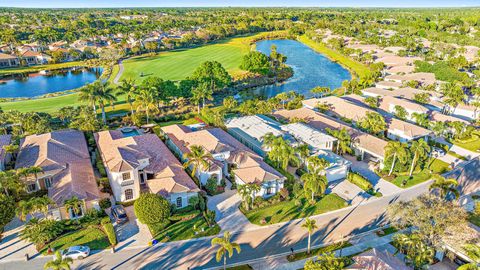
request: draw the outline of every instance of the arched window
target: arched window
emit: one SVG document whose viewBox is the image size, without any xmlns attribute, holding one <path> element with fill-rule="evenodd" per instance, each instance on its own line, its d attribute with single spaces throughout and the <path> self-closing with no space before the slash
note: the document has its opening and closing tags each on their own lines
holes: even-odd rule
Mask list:
<svg viewBox="0 0 480 270">
<path fill-rule="evenodd" d="M 177 197 L 176 202 L 176 204 L 177 208 L 181 208 L 182 206 L 182 197 Z"/>
<path fill-rule="evenodd" d="M 133 199 L 133 190 L 131 189 L 126 189 L 125 192 L 125 200 L 129 200 Z"/>
</svg>

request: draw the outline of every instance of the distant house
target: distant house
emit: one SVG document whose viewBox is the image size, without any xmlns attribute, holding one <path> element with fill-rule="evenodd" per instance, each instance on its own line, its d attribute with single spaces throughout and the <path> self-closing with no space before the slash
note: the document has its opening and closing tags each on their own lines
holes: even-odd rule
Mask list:
<svg viewBox="0 0 480 270">
<path fill-rule="evenodd" d="M 294 143 L 294 138 L 282 130 L 280 123 L 266 116 L 258 114 L 249 116 L 238 117 L 227 119 L 225 123 L 229 133 L 238 140 L 250 148 L 256 153 L 262 156 L 265 156 L 267 150 L 263 145 L 263 137 L 269 133 L 276 137 L 282 137 Z"/>
<path fill-rule="evenodd" d="M 65 49 L 68 48 L 68 43 L 65 41 L 56 41 L 58 42 L 54 42 L 48 45 L 48 49 L 52 51 L 56 51 L 54 50 L 61 48 Z"/>
<path fill-rule="evenodd" d="M 451 115 L 461 118 L 470 120 L 474 120 L 479 118 L 480 117 L 480 113 L 476 112 L 476 108 L 473 105 L 460 103 L 456 107 L 451 110 Z"/>
<path fill-rule="evenodd" d="M 352 139 L 352 149 L 354 150 L 354 154 L 362 159 L 371 160 L 377 162 L 382 166 L 384 159 L 384 148 L 387 144 L 386 141 L 361 131 L 345 124 L 333 118 L 308 108 L 304 107 L 299 109 L 291 110 L 280 110 L 275 112 L 274 116 L 288 120 L 297 119 L 303 119 L 308 126 L 326 133 L 327 128 L 330 129 L 338 129 L 336 130 L 344 129 L 349 133 Z"/>
<path fill-rule="evenodd" d="M 458 166 L 453 170 L 447 173 L 445 177 L 449 178 L 453 178 L 457 180 L 459 185 L 458 184 L 457 188 L 460 193 L 460 197 L 459 202 L 463 205 L 473 201 L 473 196 L 480 196 L 480 157 L 479 156 L 475 157 L 467 157 L 472 159 L 462 166 Z"/>
<path fill-rule="evenodd" d="M 375 62 L 381 62 L 385 64 L 387 66 L 400 66 L 411 65 L 417 60 L 423 60 L 419 57 L 405 57 L 393 55 L 386 55 L 386 56 L 376 59 Z"/>
<path fill-rule="evenodd" d="M 201 183 L 205 184 L 210 177 L 217 177 L 218 182 L 224 178 L 228 178 L 233 181 L 238 185 L 253 183 L 260 185 L 261 190 L 254 196 L 268 197 L 278 192 L 284 185 L 285 177 L 269 165 L 259 156 L 222 129 L 218 128 L 196 129 L 191 127 L 180 125 L 171 125 L 162 128 L 162 132 L 165 136 L 167 145 L 185 162 L 188 159 L 184 156 L 190 152 L 193 146 L 199 146 L 212 155 L 211 166 L 215 168 L 213 172 L 209 169 L 199 169 L 196 176 L 200 179 Z"/>
<path fill-rule="evenodd" d="M 419 73 L 414 73 L 402 75 L 389 75 L 385 77 L 385 81 L 391 81 L 400 83 L 404 83 L 410 81 L 416 81 L 420 83 L 422 85 L 432 85 L 436 83 L 436 81 L 435 74 L 433 73 L 417 72 Z"/>
<path fill-rule="evenodd" d="M 63 219 L 68 218 L 73 219 L 81 217 L 86 213 L 86 210 L 92 208 L 99 209 L 100 193 L 97 186 L 86 141 L 83 133 L 75 130 L 64 130 L 38 135 L 31 135 L 24 138 L 20 143 L 20 147 L 15 166 L 16 169 L 27 168 L 34 166 L 40 167 L 44 170 L 37 175 L 37 179 L 33 176 L 29 176 L 26 180 L 27 192 L 34 192 L 40 190 L 48 190 L 48 196 L 56 203 L 56 207 L 50 210 L 50 214 L 56 219 Z M 64 208 L 64 201 L 76 197 L 84 202 L 80 213 L 76 213 L 70 209 Z"/>
<path fill-rule="evenodd" d="M 413 268 L 406 266 L 406 264 L 392 254 L 374 248 L 364 252 L 352 258 L 354 263 L 346 268 L 350 270 L 413 270 Z"/>
<path fill-rule="evenodd" d="M 0 171 L 6 170 L 5 169 L 5 165 L 9 162 L 11 157 L 9 153 L 8 154 L 4 148 L 4 146 L 10 145 L 11 141 L 11 135 L 0 135 Z"/>
<path fill-rule="evenodd" d="M 341 98 L 333 96 L 331 96 L 319 99 L 309 99 L 303 101 L 304 106 L 308 108 L 315 108 L 316 104 L 323 103 L 329 106 L 328 114 L 335 117 L 351 120 L 354 125 L 355 125 L 365 117 L 367 113 L 377 112 L 368 107 L 363 101 L 363 97 L 356 95 L 348 95 Z M 387 125 L 387 137 L 394 140 L 398 140 L 403 142 L 422 138 L 427 139 L 432 132 L 424 128 L 392 117 L 384 117 Z"/>
<path fill-rule="evenodd" d="M 375 87 L 385 89 L 398 89 L 402 87 L 404 85 L 400 82 L 392 81 L 380 81 L 376 83 L 375 82 Z"/>
<path fill-rule="evenodd" d="M 41 45 L 35 42 L 34 43 L 26 44 L 24 44 L 18 47 L 17 49 L 22 53 L 27 51 L 38 52 L 42 52 L 45 48 Z"/>
<path fill-rule="evenodd" d="M 178 208 L 182 208 L 189 205 L 189 198 L 197 195 L 199 189 L 190 177 L 183 169 L 182 165 L 169 150 L 165 144 L 154 134 L 142 134 L 139 130 L 127 128 L 129 129 L 102 131 L 94 134 L 95 139 L 107 173 L 114 196 L 115 200 L 123 202 L 133 200 L 138 198 L 142 192 L 150 192 L 163 196 Z"/>
<path fill-rule="evenodd" d="M 6 68 L 17 67 L 20 65 L 20 61 L 18 57 L 13 55 L 8 54 L 0 53 L 0 68 Z"/>
<path fill-rule="evenodd" d="M 411 73 L 414 72 L 415 68 L 415 67 L 411 65 L 406 65 L 402 66 L 393 66 L 387 69 L 386 72 L 389 74 L 398 74 L 403 73 L 403 74 L 407 73 Z"/>
<path fill-rule="evenodd" d="M 414 120 L 413 113 L 422 114 L 427 114 L 429 111 L 429 109 L 417 103 L 408 100 L 390 96 L 385 96 L 380 99 L 379 104 L 379 108 L 384 111 L 391 114 L 395 114 L 397 106 L 404 108 L 408 115 L 406 117 L 407 119 L 412 121 Z"/>
<path fill-rule="evenodd" d="M 25 51 L 25 52 L 21 54 L 21 58 L 25 61 L 27 65 L 47 64 L 51 59 L 51 57 L 47 55 L 40 52 L 30 51 Z"/>
</svg>

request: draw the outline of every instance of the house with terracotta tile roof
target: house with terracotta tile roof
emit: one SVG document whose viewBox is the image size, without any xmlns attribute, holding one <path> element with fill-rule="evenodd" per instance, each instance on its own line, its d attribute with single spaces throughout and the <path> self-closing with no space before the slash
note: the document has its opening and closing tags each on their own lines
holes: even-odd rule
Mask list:
<svg viewBox="0 0 480 270">
<path fill-rule="evenodd" d="M 410 65 L 403 65 L 401 66 L 394 66 L 390 67 L 385 71 L 389 74 L 401 74 L 410 73 L 414 72 L 415 68 L 414 66 Z"/>
<path fill-rule="evenodd" d="M 27 65 L 47 64 L 51 58 L 51 57 L 47 55 L 40 52 L 33 51 L 27 50 L 21 54 L 21 58 L 25 61 Z"/>
<path fill-rule="evenodd" d="M 417 103 L 412 101 L 391 96 L 385 96 L 379 99 L 379 108 L 384 111 L 391 114 L 396 114 L 396 106 L 399 106 L 405 109 L 407 113 L 406 119 L 413 121 L 414 120 L 413 113 L 422 114 L 427 114 L 429 111 L 429 109 Z"/>
<path fill-rule="evenodd" d="M 42 168 L 43 171 L 36 176 L 30 176 L 24 180 L 27 187 L 27 192 L 34 192 L 40 190 L 48 190 L 48 195 L 56 204 L 55 208 L 50 209 L 50 214 L 56 219 L 63 219 L 67 218 L 74 219 L 83 216 L 86 210 L 91 208 L 100 209 L 99 202 L 101 195 L 97 186 L 91 161 L 86 141 L 83 132 L 75 130 L 63 130 L 44 134 L 27 136 L 20 142 L 20 146 L 15 166 L 16 169 L 27 168 L 34 166 Z M 70 209 L 64 208 L 64 202 L 72 197 L 76 197 L 84 202 L 80 213 L 76 213 Z"/>
<path fill-rule="evenodd" d="M 364 252 L 352 258 L 354 263 L 346 268 L 350 270 L 413 270 L 413 268 L 409 267 L 401 260 L 392 254 L 385 251 L 381 251 L 375 248 Z"/>
<path fill-rule="evenodd" d="M 355 153 L 354 154 L 362 159 L 367 159 L 382 163 L 384 159 L 384 148 L 388 143 L 384 140 L 354 128 L 334 118 L 306 107 L 305 107 L 293 110 L 280 110 L 275 112 L 273 116 L 290 121 L 294 119 L 302 119 L 310 127 L 320 131 L 326 134 L 328 129 L 335 130 L 345 129 L 350 135 L 352 139 L 352 144 L 351 146 Z"/>
<path fill-rule="evenodd" d="M 18 57 L 17 56 L 3 53 L 0 53 L 0 68 L 4 68 L 17 67 L 20 65 L 20 61 Z"/>
<path fill-rule="evenodd" d="M 375 83 L 375 87 L 377 88 L 388 89 L 393 89 L 393 90 L 401 88 L 404 85 L 400 82 L 390 81 L 383 80 L 385 81 L 380 81 Z"/>
<path fill-rule="evenodd" d="M 4 147 L 10 145 L 12 136 L 10 135 L 0 135 L 0 171 L 1 171 L 5 170 L 5 166 L 9 161 L 10 163 L 11 158 L 9 152 L 8 154 L 4 148 Z"/>
<path fill-rule="evenodd" d="M 162 196 L 168 200 L 178 208 L 182 208 L 189 205 L 189 199 L 198 194 L 199 188 L 184 170 L 182 165 L 164 143 L 160 139 L 156 134 L 144 134 L 139 130 L 132 128 L 122 128 L 124 129 L 103 131 L 94 134 L 98 149 L 106 170 L 114 196 L 116 201 L 124 202 L 134 200 L 138 198 L 142 192 L 148 192 L 158 194 Z"/>
<path fill-rule="evenodd" d="M 476 108 L 472 105 L 463 103 L 459 103 L 455 108 L 451 109 L 451 110 L 450 114 L 454 116 L 468 120 L 474 120 L 479 118 L 480 114 Z"/>
<path fill-rule="evenodd" d="M 418 72 L 417 73 L 413 73 L 401 75 L 389 75 L 385 77 L 385 81 L 390 81 L 402 83 L 402 84 L 409 81 L 416 81 L 420 83 L 422 85 L 432 85 L 436 83 L 435 73 Z"/>
<path fill-rule="evenodd" d="M 377 113 L 376 111 L 369 108 L 363 101 L 363 97 L 356 95 L 349 95 L 341 97 L 331 96 L 319 99 L 309 99 L 303 101 L 304 106 L 308 108 L 315 108 L 317 104 L 322 103 L 328 105 L 329 111 L 325 113 L 338 118 L 349 119 L 354 125 L 365 117 L 367 113 Z M 402 141 L 408 141 L 422 138 L 427 139 L 432 132 L 424 128 L 395 118 L 384 115 L 387 126 L 387 137 L 391 139 Z"/>
<path fill-rule="evenodd" d="M 375 62 L 381 62 L 385 64 L 387 66 L 400 66 L 411 65 L 417 60 L 421 60 L 421 58 L 419 57 L 406 57 L 398 56 L 391 54 L 390 55 L 386 55 L 375 60 Z"/>
<path fill-rule="evenodd" d="M 188 126 L 178 125 L 171 125 L 162 128 L 162 132 L 166 139 L 166 144 L 186 162 L 185 155 L 190 152 L 193 146 L 199 146 L 212 155 L 211 164 L 216 164 L 220 172 L 220 179 L 227 178 L 239 185 L 255 183 L 261 186 L 261 190 L 254 195 L 257 196 L 268 197 L 278 192 L 284 185 L 285 177 L 265 162 L 262 157 L 251 150 L 225 131 L 219 128 L 214 128 L 196 129 Z M 204 174 L 209 175 L 209 171 L 204 169 L 200 169 L 197 176 L 204 185 L 207 179 L 202 178 Z"/>
</svg>

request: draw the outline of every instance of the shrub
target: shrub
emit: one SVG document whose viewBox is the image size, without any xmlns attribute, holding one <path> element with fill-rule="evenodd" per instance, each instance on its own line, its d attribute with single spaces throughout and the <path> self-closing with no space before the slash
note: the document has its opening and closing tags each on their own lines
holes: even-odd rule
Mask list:
<svg viewBox="0 0 480 270">
<path fill-rule="evenodd" d="M 101 191 L 105 193 L 113 194 L 110 184 L 109 179 L 106 177 L 101 177 L 98 182 L 101 187 Z"/>
<path fill-rule="evenodd" d="M 101 224 L 104 231 L 112 247 L 116 245 L 117 243 L 117 238 L 115 232 L 114 227 L 109 217 L 106 217 L 102 219 Z"/>
<path fill-rule="evenodd" d="M 46 243 L 51 241 L 59 236 L 64 232 L 65 228 L 64 223 L 50 219 L 44 219 L 40 220 L 35 218 L 33 218 L 26 224 L 24 229 L 21 234 L 21 238 L 29 241 L 30 242 L 35 244 L 38 251 Z"/>
<path fill-rule="evenodd" d="M 366 178 L 359 174 L 355 172 L 349 172 L 348 176 L 347 177 L 348 181 L 358 186 L 362 189 L 366 191 L 372 189 L 373 187 L 373 186 Z"/>
<path fill-rule="evenodd" d="M 112 206 L 111 202 L 109 198 L 104 198 L 99 201 L 99 205 L 102 210 L 104 210 Z"/>
<path fill-rule="evenodd" d="M 162 197 L 155 194 L 144 193 L 135 201 L 134 206 L 134 210 L 135 214 L 139 221 L 145 224 L 150 224 L 162 222 L 166 220 L 170 214 L 170 205 L 168 201 Z"/>
<path fill-rule="evenodd" d="M 3 231 L 3 227 L 11 221 L 15 215 L 15 203 L 12 197 L 8 196 L 4 194 L 0 193 L 0 231 L 1 233 Z"/>
<path fill-rule="evenodd" d="M 203 213 L 204 217 L 206 221 L 209 226 L 213 226 L 215 223 L 216 212 L 212 210 L 208 210 L 204 212 Z"/>
<path fill-rule="evenodd" d="M 289 192 L 286 188 L 282 188 L 281 190 L 280 188 L 279 195 L 282 199 L 283 200 L 285 200 L 289 198 Z"/>
<path fill-rule="evenodd" d="M 205 187 L 206 190 L 209 195 L 213 195 L 217 194 L 217 179 L 216 177 L 212 177 L 208 179 L 206 184 Z"/>
</svg>

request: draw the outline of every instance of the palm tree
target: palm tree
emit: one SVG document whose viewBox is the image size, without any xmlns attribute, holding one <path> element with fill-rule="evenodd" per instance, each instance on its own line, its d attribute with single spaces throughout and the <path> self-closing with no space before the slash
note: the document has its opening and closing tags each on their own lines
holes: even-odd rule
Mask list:
<svg viewBox="0 0 480 270">
<path fill-rule="evenodd" d="M 74 196 L 69 199 L 64 201 L 64 205 L 65 209 L 70 210 L 71 210 L 73 214 L 78 215 L 82 212 L 82 208 L 84 204 L 84 202 L 77 197 L 75 196 Z"/>
<path fill-rule="evenodd" d="M 223 257 L 223 260 L 224 270 L 226 270 L 226 264 L 227 254 L 230 259 L 234 253 L 234 250 L 236 250 L 238 255 L 241 251 L 241 249 L 239 244 L 231 242 L 231 236 L 230 232 L 226 231 L 225 230 L 223 238 L 219 237 L 212 239 L 211 244 L 212 247 L 219 246 L 216 253 L 216 259 L 218 263 Z"/>
<path fill-rule="evenodd" d="M 128 103 L 130 107 L 131 112 L 132 116 L 134 114 L 133 105 L 133 101 L 137 91 L 137 89 L 135 85 L 135 80 L 131 79 L 123 79 L 118 87 L 117 95 L 125 94 L 126 96 L 126 100 Z"/>
<path fill-rule="evenodd" d="M 306 144 L 301 144 L 297 146 L 296 145 L 295 150 L 297 153 L 302 162 L 305 163 L 305 159 L 310 155 L 310 150 L 308 145 Z"/>
<path fill-rule="evenodd" d="M 308 240 L 307 249 L 307 253 L 310 254 L 311 244 L 311 236 L 315 229 L 317 229 L 316 221 L 312 219 L 308 218 L 306 218 L 304 223 L 301 226 L 307 230 L 308 232 Z"/>
<path fill-rule="evenodd" d="M 152 89 L 146 88 L 142 88 L 135 96 L 135 102 L 137 110 L 141 109 L 145 111 L 146 113 L 147 121 L 147 125 L 149 122 L 149 115 L 150 111 L 158 111 L 157 103 L 156 94 Z"/>
<path fill-rule="evenodd" d="M 285 109 L 285 105 L 286 101 L 290 100 L 289 99 L 289 97 L 287 93 L 283 92 L 278 94 L 277 93 L 276 98 L 277 98 L 281 101 L 282 105 L 282 108 Z"/>
<path fill-rule="evenodd" d="M 197 172 L 198 168 L 204 170 L 208 169 L 210 165 L 209 160 L 213 159 L 211 153 L 205 151 L 203 147 L 198 145 L 194 145 L 190 148 L 190 152 L 185 154 L 184 157 L 187 160 L 184 165 L 184 168 L 189 168 L 187 167 L 194 166 L 190 169 L 192 169 L 191 176 L 194 177 Z"/>
<path fill-rule="evenodd" d="M 108 82 L 106 81 L 104 82 L 98 81 L 93 84 L 93 85 L 96 89 L 97 98 L 96 98 L 98 102 L 102 112 L 102 119 L 104 124 L 106 124 L 106 120 L 105 105 L 107 103 L 113 104 L 113 102 L 117 100 L 116 96 L 114 92 L 114 88 L 110 87 Z"/>
<path fill-rule="evenodd" d="M 352 151 L 351 146 L 350 148 L 351 142 L 351 137 L 346 128 L 343 128 L 339 130 L 334 130 L 327 128 L 327 132 L 331 135 L 337 139 L 336 151 L 337 149 L 337 154 L 342 155 L 346 153 L 351 153 Z"/>
<path fill-rule="evenodd" d="M 31 201 L 20 200 L 18 204 L 16 209 L 16 213 L 20 220 L 22 221 L 26 221 L 27 216 L 33 212 L 33 209 Z"/>
<path fill-rule="evenodd" d="M 7 196 L 9 196 L 9 190 L 12 190 L 16 192 L 20 190 L 24 187 L 23 183 L 19 180 L 19 176 L 13 171 L 0 171 L 0 188 L 2 188 Z"/>
<path fill-rule="evenodd" d="M 19 145 L 9 144 L 11 145 L 4 145 L 3 148 L 4 149 L 6 153 L 11 154 L 14 159 L 16 159 L 16 154 L 18 153 Z"/>
<path fill-rule="evenodd" d="M 386 130 L 387 126 L 385 120 L 383 116 L 376 112 L 367 112 L 365 116 L 361 119 L 359 123 L 360 127 L 368 131 L 373 134 L 377 134 L 381 132 Z"/>
<path fill-rule="evenodd" d="M 49 205 L 55 204 L 54 203 L 54 201 L 47 196 L 42 196 L 44 197 L 35 197 L 31 199 L 30 200 L 31 206 L 33 211 L 38 212 L 40 212 L 44 214 L 44 218 L 48 216 Z"/>
<path fill-rule="evenodd" d="M 231 110 L 238 106 L 238 102 L 236 101 L 234 97 L 230 96 L 229 96 L 223 99 L 223 104 L 224 108 L 228 111 L 232 111 Z"/>
<path fill-rule="evenodd" d="M 413 141 L 410 147 L 410 150 L 414 155 L 411 166 L 409 176 L 412 176 L 413 171 L 416 163 L 418 159 L 426 156 L 430 150 L 430 148 L 426 141 L 425 140 L 421 139 L 417 141 Z"/>
<path fill-rule="evenodd" d="M 402 163 L 405 163 L 408 157 L 408 154 L 406 150 L 406 145 L 400 142 L 396 141 L 390 141 L 385 147 L 385 157 L 388 157 L 393 156 L 393 158 L 391 168 L 388 175 L 390 176 L 392 173 L 396 163 L 397 159 Z"/>
<path fill-rule="evenodd" d="M 307 159 L 307 168 L 310 173 L 317 175 L 324 175 L 324 169 L 329 166 L 329 162 L 323 158 L 321 158 L 317 156 L 312 156 Z"/>
<path fill-rule="evenodd" d="M 246 184 L 242 185 L 239 185 L 238 188 L 238 194 L 242 197 L 244 205 L 244 206 L 247 211 L 250 210 L 250 201 L 252 200 L 251 191 L 248 185 Z"/>
<path fill-rule="evenodd" d="M 320 175 L 312 173 L 308 172 L 310 173 L 306 173 L 301 176 L 301 180 L 303 181 L 304 189 L 306 197 L 311 196 L 310 203 L 313 204 L 315 203 L 315 195 L 318 193 L 324 193 L 328 184 L 328 182 L 325 176 Z"/>
<path fill-rule="evenodd" d="M 480 269 L 480 265 L 478 265 L 478 264 L 474 262 L 472 263 L 465 264 L 457 268 L 457 270 L 476 270 Z"/>
<path fill-rule="evenodd" d="M 44 269 L 61 270 L 70 270 L 70 264 L 74 262 L 73 261 L 71 258 L 63 258 L 59 250 L 55 252 L 55 257 L 52 261 L 48 261 L 44 266 Z"/>
<path fill-rule="evenodd" d="M 323 97 L 324 93 L 328 93 L 330 92 L 330 88 L 328 87 L 316 87 L 312 89 L 311 88 L 310 92 L 315 95 L 313 96 L 316 98 L 319 93 L 320 97 Z"/>
<path fill-rule="evenodd" d="M 447 198 L 448 194 L 453 194 L 455 198 L 459 198 L 459 191 L 455 188 L 458 186 L 458 182 L 455 179 L 451 178 L 447 179 L 440 175 L 436 174 L 432 177 L 435 181 L 430 185 L 429 190 L 439 190 L 439 195 L 443 198 Z"/>
<path fill-rule="evenodd" d="M 213 100 L 213 90 L 210 88 L 208 83 L 201 83 L 191 91 L 194 99 L 197 100 L 202 100 L 202 108 L 204 108 L 206 103 L 206 100 Z"/>
<path fill-rule="evenodd" d="M 93 111 L 96 115 L 96 105 L 98 101 L 98 95 L 97 90 L 99 90 L 95 87 L 93 83 L 82 87 L 79 91 L 79 95 L 78 97 L 79 101 L 83 102 L 87 102 L 88 104 L 89 105 L 93 107 Z"/>
</svg>

